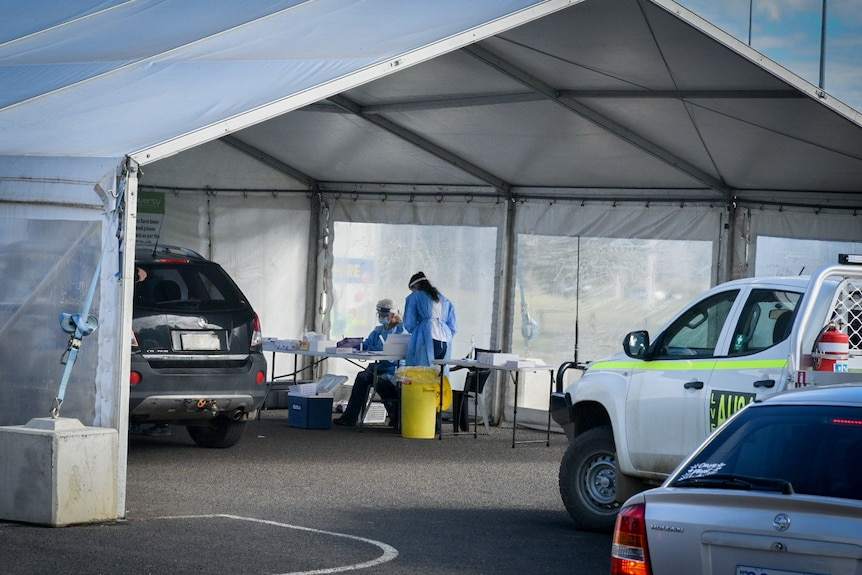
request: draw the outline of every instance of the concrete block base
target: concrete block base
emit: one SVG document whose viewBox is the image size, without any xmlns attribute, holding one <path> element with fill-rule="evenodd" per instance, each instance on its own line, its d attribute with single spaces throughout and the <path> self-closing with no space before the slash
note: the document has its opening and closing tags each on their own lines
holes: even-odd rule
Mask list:
<svg viewBox="0 0 862 575">
<path fill-rule="evenodd" d="M 117 520 L 118 474 L 118 433 L 112 429 L 85 427 L 78 419 L 62 418 L 35 418 L 25 425 L 0 427 L 0 502 L 0 519 L 4 520 L 52 526 L 63 526 Z"/>
</svg>

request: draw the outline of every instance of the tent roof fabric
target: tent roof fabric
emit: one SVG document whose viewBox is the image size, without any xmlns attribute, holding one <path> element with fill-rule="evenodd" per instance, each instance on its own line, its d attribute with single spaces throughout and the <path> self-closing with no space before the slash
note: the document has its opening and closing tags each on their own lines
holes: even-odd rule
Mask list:
<svg viewBox="0 0 862 575">
<path fill-rule="evenodd" d="M 14 7 L 16 16 L 0 24 L 0 157 L 132 158 L 145 165 L 217 139 L 288 177 L 300 189 L 385 193 L 470 193 L 519 196 L 712 201 L 775 201 L 854 208 L 862 205 L 862 115 L 669 0 L 440 0 L 433 3 L 396 0 L 253 0 L 239 4 L 199 0 L 53 1 L 41 0 Z M 0 178 L 10 175 L 1 163 Z"/>
<path fill-rule="evenodd" d="M 559 7 L 571 3 L 559 0 L 442 0 L 417 16 L 415 3 L 386 0 L 251 1 L 239 3 L 178 0 L 113 1 L 106 8 L 73 10 L 80 2 L 63 2 L 65 21 L 46 15 L 48 29 L 8 40 L 0 48 L 4 92 L 0 99 L 1 125 L 18 128 L 12 151 L 30 155 L 111 156 L 140 153 L 145 162 L 272 117 L 406 65 L 409 59 L 436 55 L 426 47 L 438 45 L 438 51 L 457 47 L 457 36 L 466 34 L 461 44 L 474 40 L 481 26 L 493 34 L 497 21 L 534 6 Z M 37 11 L 54 12 L 36 2 L 15 9 L 27 24 L 36 19 L 28 14 Z M 166 141 L 179 140 L 163 152 Z M 99 127 L 98 138 L 88 126 Z M 204 132 L 203 140 L 190 135 Z"/>
</svg>

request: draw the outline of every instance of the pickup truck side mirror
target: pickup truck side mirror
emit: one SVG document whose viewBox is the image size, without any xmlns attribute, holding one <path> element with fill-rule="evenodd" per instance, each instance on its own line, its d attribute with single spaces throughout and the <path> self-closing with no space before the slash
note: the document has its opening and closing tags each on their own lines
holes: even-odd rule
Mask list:
<svg viewBox="0 0 862 575">
<path fill-rule="evenodd" d="M 650 339 L 648 331 L 643 330 L 627 333 L 623 341 L 623 350 L 627 356 L 637 359 L 644 359 L 650 346 Z"/>
</svg>

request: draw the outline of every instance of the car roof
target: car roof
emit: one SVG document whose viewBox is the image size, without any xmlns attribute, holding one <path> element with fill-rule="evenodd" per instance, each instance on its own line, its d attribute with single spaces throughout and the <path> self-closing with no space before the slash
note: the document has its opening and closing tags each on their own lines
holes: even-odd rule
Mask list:
<svg viewBox="0 0 862 575">
<path fill-rule="evenodd" d="M 176 258 L 178 257 L 190 260 L 205 262 L 210 261 L 198 253 L 190 249 L 176 246 L 166 245 L 158 245 L 153 247 L 149 246 L 136 248 L 135 258 L 136 262 L 157 262 L 166 258 Z"/>
<path fill-rule="evenodd" d="M 758 403 L 772 405 L 782 404 L 787 405 L 844 405 L 862 407 L 862 376 L 860 376 L 860 383 L 855 383 L 813 386 L 789 390 L 770 397 Z"/>
<path fill-rule="evenodd" d="M 762 285 L 771 287 L 780 286 L 792 287 L 802 291 L 807 287 L 810 281 L 810 276 L 760 276 L 758 277 L 742 278 L 720 284 L 712 289 L 725 289 L 729 287 L 754 286 Z"/>
</svg>

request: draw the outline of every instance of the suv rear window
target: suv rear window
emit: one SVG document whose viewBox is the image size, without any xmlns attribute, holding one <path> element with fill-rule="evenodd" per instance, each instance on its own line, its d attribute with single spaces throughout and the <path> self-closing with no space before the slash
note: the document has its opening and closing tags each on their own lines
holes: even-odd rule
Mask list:
<svg viewBox="0 0 862 575">
<path fill-rule="evenodd" d="M 218 265 L 205 263 L 157 264 L 137 264 L 147 272 L 147 279 L 135 285 L 135 304 L 137 308 L 179 312 L 192 310 L 209 311 L 226 311 L 244 307 L 246 304 L 240 292 L 233 282 Z"/>
<path fill-rule="evenodd" d="M 720 433 L 676 479 L 678 481 L 689 478 L 723 474 L 790 481 L 795 493 L 862 500 L 862 409 L 843 406 L 794 406 L 755 406 L 746 410 Z"/>
</svg>

